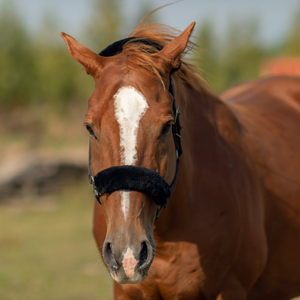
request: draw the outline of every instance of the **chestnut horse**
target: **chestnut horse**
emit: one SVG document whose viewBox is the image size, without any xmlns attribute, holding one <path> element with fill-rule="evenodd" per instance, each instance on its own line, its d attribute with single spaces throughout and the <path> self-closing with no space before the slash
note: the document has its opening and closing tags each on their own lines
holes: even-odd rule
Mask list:
<svg viewBox="0 0 300 300">
<path fill-rule="evenodd" d="M 300 294 L 300 98 L 300 79 L 295 77 L 278 77 L 261 79 L 228 91 L 220 98 L 208 91 L 195 68 L 183 61 L 182 56 L 194 46 L 189 40 L 194 26 L 194 22 L 180 35 L 176 36 L 163 25 L 142 22 L 131 34 L 130 38 L 113 44 L 98 55 L 79 43 L 69 35 L 61 33 L 73 58 L 79 62 L 94 79 L 95 89 L 89 100 L 84 123 L 90 135 L 90 178 L 96 198 L 94 216 L 94 235 L 104 261 L 114 281 L 114 299 L 216 299 L 220 300 L 269 299 L 289 299 Z M 180 105 L 180 116 L 183 154 L 178 172 L 178 148 L 175 137 L 181 135 L 173 128 L 180 123 L 173 104 Z M 167 204 L 177 172 L 178 176 L 176 187 L 167 206 L 155 222 L 159 210 Z M 154 193 L 160 193 L 162 186 L 167 187 L 160 200 Z"/>
</svg>

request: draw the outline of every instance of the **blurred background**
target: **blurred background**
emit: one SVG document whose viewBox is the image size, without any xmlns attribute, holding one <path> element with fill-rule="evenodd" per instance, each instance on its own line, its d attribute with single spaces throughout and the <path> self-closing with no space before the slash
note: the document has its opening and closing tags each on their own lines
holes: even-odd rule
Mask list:
<svg viewBox="0 0 300 300">
<path fill-rule="evenodd" d="M 87 177 L 88 135 L 82 124 L 88 99 L 93 90 L 93 80 L 82 72 L 81 66 L 72 59 L 58 32 L 64 31 L 94 51 L 99 52 L 109 44 L 130 34 L 136 24 L 147 12 L 170 2 L 163 0 L 51 0 L 0 0 L 0 299 L 12 300 L 17 299 L 43 300 L 112 299 L 112 283 L 102 263 L 92 236 L 92 213 L 94 201 Z M 189 58 L 201 69 L 202 75 L 212 90 L 218 93 L 245 81 L 272 74 L 300 74 L 300 0 L 254 0 L 250 1 L 236 0 L 185 0 L 163 8 L 152 16 L 151 20 L 169 25 L 182 30 L 193 21 L 197 22 L 194 35 L 202 39 L 197 41 L 200 48 Z"/>
</svg>

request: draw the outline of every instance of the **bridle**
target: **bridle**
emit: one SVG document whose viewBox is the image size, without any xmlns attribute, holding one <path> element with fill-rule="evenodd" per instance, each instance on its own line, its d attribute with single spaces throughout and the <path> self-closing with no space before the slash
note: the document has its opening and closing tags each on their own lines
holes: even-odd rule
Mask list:
<svg viewBox="0 0 300 300">
<path fill-rule="evenodd" d="M 175 146 L 176 156 L 176 169 L 174 178 L 172 184 L 169 186 L 167 182 L 156 172 L 150 169 L 138 166 L 127 165 L 111 167 L 98 172 L 94 178 L 91 169 L 91 148 L 89 143 L 89 158 L 88 173 L 89 181 L 93 188 L 93 193 L 97 201 L 101 204 L 100 197 L 104 194 L 113 192 L 119 190 L 130 190 L 144 193 L 151 197 L 155 203 L 159 206 L 156 213 L 156 220 L 157 220 L 162 209 L 167 207 L 168 201 L 172 194 L 175 188 L 177 180 L 180 162 L 179 158 L 182 153 L 180 130 L 181 130 L 178 108 L 175 104 L 174 89 L 172 77 L 172 74 L 180 68 L 180 67 L 171 70 L 169 78 L 170 83 L 169 87 L 169 91 L 173 98 L 172 108 L 175 117 L 174 120 L 175 122 L 172 126 L 172 132 Z M 121 52 L 122 52 L 124 44 L 129 42 L 140 43 L 154 47 L 160 51 L 164 47 L 154 42 L 147 39 L 133 37 L 120 40 L 110 45 L 100 52 L 99 55 L 106 57 L 113 56 Z"/>
</svg>

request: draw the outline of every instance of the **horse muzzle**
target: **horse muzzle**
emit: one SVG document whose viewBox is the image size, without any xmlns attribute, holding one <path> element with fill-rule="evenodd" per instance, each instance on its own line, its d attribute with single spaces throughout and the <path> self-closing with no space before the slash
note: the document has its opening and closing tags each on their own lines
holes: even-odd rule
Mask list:
<svg viewBox="0 0 300 300">
<path fill-rule="evenodd" d="M 142 242 L 136 242 L 136 241 L 132 244 L 126 245 L 121 252 L 115 243 L 107 238 L 104 243 L 103 250 L 103 256 L 104 260 L 107 265 L 110 272 L 111 276 L 117 283 L 122 284 L 131 283 L 131 284 L 140 282 L 147 277 L 148 271 L 154 258 L 155 250 L 155 243 L 153 246 L 147 239 L 143 239 Z"/>
</svg>

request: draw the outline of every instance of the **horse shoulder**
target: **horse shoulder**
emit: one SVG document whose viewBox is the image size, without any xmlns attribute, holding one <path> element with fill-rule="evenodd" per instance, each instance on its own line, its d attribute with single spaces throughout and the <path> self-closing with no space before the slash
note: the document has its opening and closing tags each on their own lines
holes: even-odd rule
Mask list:
<svg viewBox="0 0 300 300">
<path fill-rule="evenodd" d="M 300 79 L 295 77 L 285 77 L 281 76 L 258 80 L 251 88 L 240 93 L 236 93 L 233 97 L 227 99 L 226 103 L 234 114 L 244 129 L 243 138 L 257 174 L 261 181 L 263 190 L 264 229 L 268 242 L 268 258 L 265 268 L 250 293 L 250 299 L 259 299 L 270 298 L 275 299 L 282 288 L 282 282 L 286 282 L 284 290 L 289 291 L 290 299 L 300 293 L 300 288 L 292 283 L 300 281 L 300 264 L 296 263 L 291 264 L 281 258 L 288 257 L 290 261 L 296 262 L 300 247 L 299 241 L 300 237 L 300 220 L 299 216 L 300 208 L 299 198 L 300 188 L 300 158 L 298 154 L 300 150 Z"/>
<path fill-rule="evenodd" d="M 241 231 L 240 251 L 236 263 L 232 268 L 228 280 L 234 282 L 236 278 L 240 278 L 243 286 L 251 287 L 259 277 L 263 271 L 265 267 L 267 259 L 267 243 L 264 225 L 265 209 L 263 184 L 256 170 L 251 152 L 245 140 L 246 129 L 228 103 L 221 101 L 217 101 L 215 107 L 215 115 L 218 132 L 221 138 L 228 148 L 227 152 L 229 152 L 228 157 L 231 170 L 228 182 L 232 187 L 236 201 L 236 205 L 239 211 L 239 224 Z"/>
</svg>

